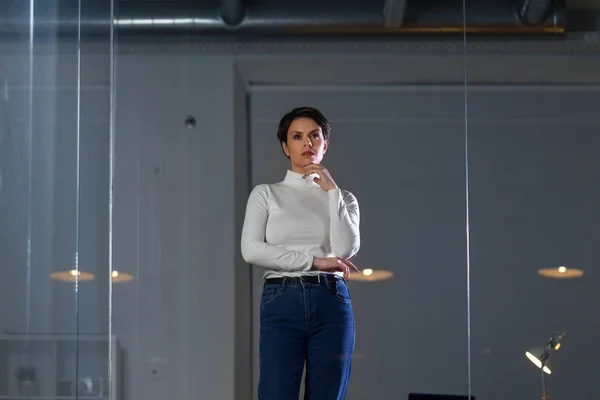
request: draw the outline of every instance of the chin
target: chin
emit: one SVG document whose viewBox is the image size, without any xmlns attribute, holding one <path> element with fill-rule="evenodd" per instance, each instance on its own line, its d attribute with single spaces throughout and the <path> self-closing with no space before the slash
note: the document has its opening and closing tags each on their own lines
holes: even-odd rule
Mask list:
<svg viewBox="0 0 600 400">
<path fill-rule="evenodd" d="M 304 158 L 302 157 L 300 161 L 296 163 L 296 165 L 300 165 L 303 167 L 307 166 L 311 164 L 320 164 L 321 160 L 318 156 L 314 156 L 310 158 Z"/>
</svg>

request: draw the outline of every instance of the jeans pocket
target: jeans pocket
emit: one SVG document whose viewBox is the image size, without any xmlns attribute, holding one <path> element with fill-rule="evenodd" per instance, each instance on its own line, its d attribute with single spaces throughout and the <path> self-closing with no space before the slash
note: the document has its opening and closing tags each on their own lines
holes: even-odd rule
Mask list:
<svg viewBox="0 0 600 400">
<path fill-rule="evenodd" d="M 263 290 L 261 298 L 260 307 L 263 307 L 270 303 L 275 299 L 277 298 L 281 290 L 279 287 L 265 287 Z"/>
<path fill-rule="evenodd" d="M 337 279 L 336 282 L 336 297 L 346 302 L 350 302 L 351 300 L 350 292 L 348 287 L 345 281 L 341 279 Z"/>
</svg>

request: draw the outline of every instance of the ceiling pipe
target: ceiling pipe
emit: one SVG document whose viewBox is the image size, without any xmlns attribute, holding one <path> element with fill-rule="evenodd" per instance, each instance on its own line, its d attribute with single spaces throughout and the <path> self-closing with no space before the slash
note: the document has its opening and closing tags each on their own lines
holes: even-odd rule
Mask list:
<svg viewBox="0 0 600 400">
<path fill-rule="evenodd" d="M 384 0 L 383 14 L 384 16 L 384 25 L 389 28 L 396 28 L 402 25 L 404 18 L 405 13 L 408 0 Z"/>
<path fill-rule="evenodd" d="M 552 12 L 554 0 L 522 0 L 521 5 L 519 9 L 518 15 L 523 24 L 530 26 L 534 26 L 539 24 L 546 20 L 551 12 Z"/>
<path fill-rule="evenodd" d="M 241 23 L 244 16 L 243 0 L 222 0 L 221 5 L 221 15 L 224 23 L 230 26 L 235 26 Z"/>
<path fill-rule="evenodd" d="M 321 5 L 317 8 L 282 6 L 278 7 L 257 5 L 240 9 L 236 0 L 216 7 L 208 7 L 200 2 L 181 4 L 176 2 L 144 3 L 127 1 L 116 5 L 115 28 L 118 36 L 145 35 L 159 36 L 169 34 L 244 36 L 348 36 L 410 36 L 429 35 L 438 36 L 466 34 L 474 36 L 499 35 L 523 36 L 528 35 L 561 35 L 565 33 L 565 9 L 563 1 L 557 3 L 546 20 L 535 26 L 525 25 L 518 16 L 520 0 L 513 1 L 481 0 L 469 5 L 463 14 L 462 1 L 420 2 L 409 1 L 403 16 L 403 23 L 399 26 L 386 26 L 382 5 L 365 3 L 340 7 Z M 106 35 L 109 31 L 109 17 L 105 8 L 90 5 L 83 9 L 81 21 L 77 17 L 78 11 L 71 1 L 57 7 L 56 1 L 53 6 L 36 6 L 34 33 L 39 34 L 75 35 L 81 22 L 81 35 Z M 0 9 L 0 41 L 3 35 L 18 33 L 25 34 L 29 33 L 29 13 L 22 13 L 16 17 Z"/>
</svg>

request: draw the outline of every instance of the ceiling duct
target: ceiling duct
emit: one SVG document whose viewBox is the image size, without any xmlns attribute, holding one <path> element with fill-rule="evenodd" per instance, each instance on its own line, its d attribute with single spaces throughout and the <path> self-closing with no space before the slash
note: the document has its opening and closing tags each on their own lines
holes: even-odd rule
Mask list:
<svg viewBox="0 0 600 400">
<path fill-rule="evenodd" d="M 193 3 L 173 1 L 166 2 L 120 1 L 115 0 L 115 26 L 119 35 L 138 35 L 142 34 L 159 35 L 171 33 L 184 34 L 240 36 L 303 36 L 307 35 L 330 36 L 352 36 L 453 35 L 465 33 L 473 36 L 492 35 L 562 35 L 565 31 L 565 0 L 555 1 L 541 14 L 533 11 L 543 4 L 549 4 L 548 0 L 517 0 L 474 0 L 467 3 L 466 13 L 463 13 L 463 0 L 385 0 L 381 3 L 370 1 L 353 2 L 344 5 L 322 2 L 318 7 L 299 3 L 279 2 L 267 4 L 253 3 L 244 7 L 241 0 L 223 0 L 219 7 L 211 7 L 199 0 Z M 59 0 L 40 5 L 36 1 L 35 33 L 73 34 L 78 28 L 78 11 L 73 1 Z M 95 5 L 86 1 L 86 9 L 82 10 L 81 31 L 83 35 L 104 34 L 107 30 L 108 19 L 105 1 L 97 1 Z M 0 11 L 0 35 L 18 32 L 27 33 L 29 28 L 29 13 L 22 13 L 21 18 L 12 17 L 5 9 Z"/>
</svg>

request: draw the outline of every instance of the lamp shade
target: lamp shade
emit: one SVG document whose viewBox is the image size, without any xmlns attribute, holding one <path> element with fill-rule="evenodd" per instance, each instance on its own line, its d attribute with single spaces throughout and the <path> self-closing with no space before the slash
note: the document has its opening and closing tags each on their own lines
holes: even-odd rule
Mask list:
<svg viewBox="0 0 600 400">
<path fill-rule="evenodd" d="M 548 350 L 541 347 L 533 348 L 529 350 L 525 353 L 527 358 L 535 365 L 539 368 L 542 368 L 545 373 L 551 374 L 552 370 L 553 356 L 552 358 L 553 353 Z"/>
</svg>

